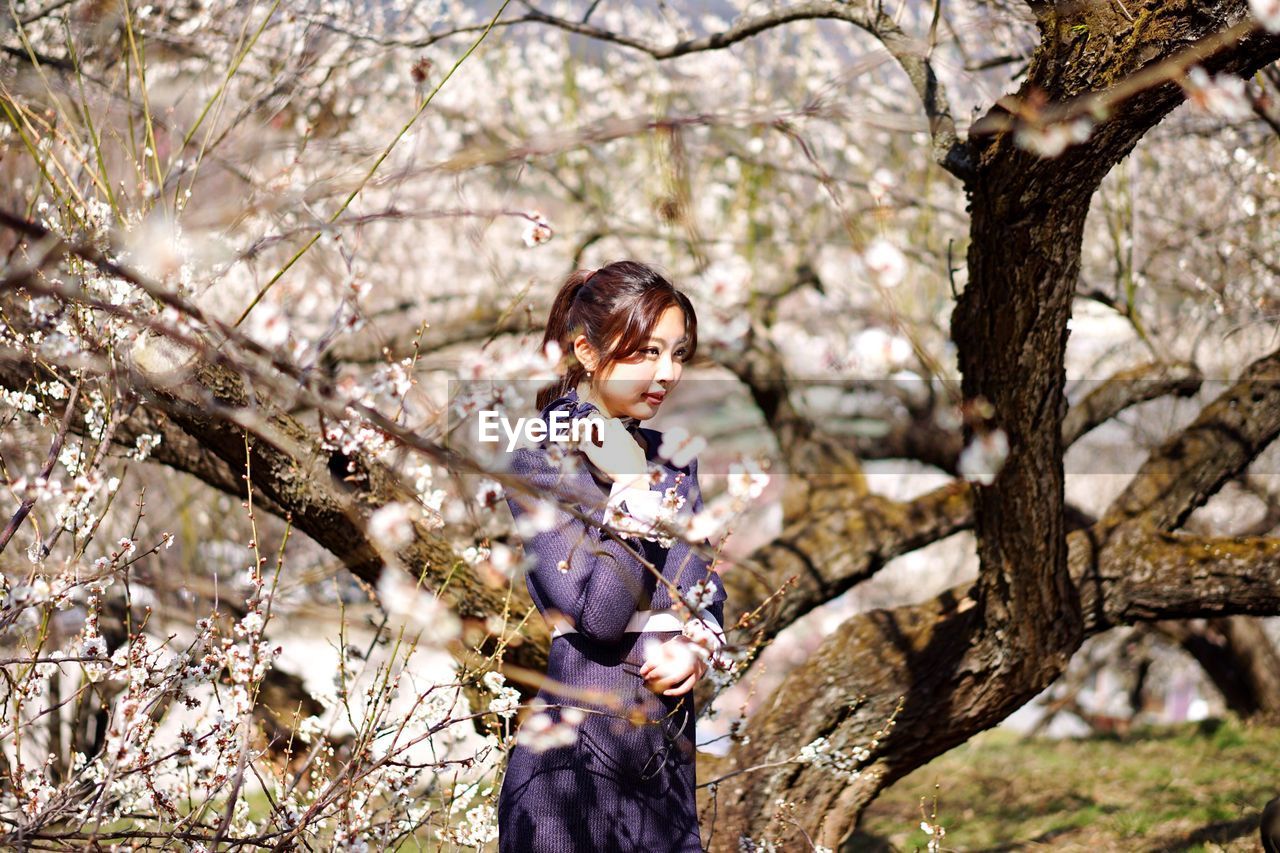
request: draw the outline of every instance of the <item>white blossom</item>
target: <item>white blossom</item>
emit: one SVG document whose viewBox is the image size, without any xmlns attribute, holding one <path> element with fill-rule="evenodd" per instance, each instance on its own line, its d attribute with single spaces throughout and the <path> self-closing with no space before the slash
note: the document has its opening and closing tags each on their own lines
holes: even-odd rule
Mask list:
<svg viewBox="0 0 1280 853">
<path fill-rule="evenodd" d="M 502 687 L 497 691 L 497 695 L 489 704 L 488 709 L 506 719 L 513 717 L 518 709 L 520 697 L 518 689 L 509 687 Z"/>
<path fill-rule="evenodd" d="M 964 479 L 987 485 L 993 483 L 1008 455 L 1009 449 L 1008 438 L 1004 431 L 999 428 L 976 434 L 961 453 L 958 462 L 958 471 Z"/>
<path fill-rule="evenodd" d="M 717 580 L 712 577 L 696 582 L 688 591 L 686 597 L 695 611 L 700 611 L 711 606 L 718 591 Z"/>
<path fill-rule="evenodd" d="M 727 488 L 730 495 L 749 501 L 753 501 L 760 497 L 770 481 L 770 475 L 762 470 L 758 461 L 753 458 L 745 458 L 741 462 L 730 463 L 727 482 Z"/>
<path fill-rule="evenodd" d="M 852 365 L 862 376 L 869 377 L 879 376 L 888 373 L 911 357 L 913 350 L 909 341 L 877 327 L 871 327 L 858 332 L 849 339 L 849 348 Z"/>
<path fill-rule="evenodd" d="M 897 180 L 893 172 L 885 168 L 881 167 L 876 169 L 868 183 L 868 189 L 873 198 L 879 201 L 892 189 L 896 186 Z"/>
<path fill-rule="evenodd" d="M 368 534 L 373 541 L 391 550 L 397 550 L 408 545 L 414 538 L 413 514 L 406 504 L 398 502 L 391 502 L 372 512 L 368 524 Z"/>
<path fill-rule="evenodd" d="M 1015 144 L 1043 158 L 1055 158 L 1072 145 L 1087 141 L 1092 132 L 1093 123 L 1088 117 L 1081 117 L 1072 121 L 1051 123 L 1047 125 L 1024 125 L 1017 130 L 1014 136 Z"/>
<path fill-rule="evenodd" d="M 529 221 L 523 233 L 523 240 L 526 246 L 531 248 L 549 241 L 553 235 L 552 228 L 540 212 L 534 210 L 527 213 Z"/>
<path fill-rule="evenodd" d="M 406 572 L 385 568 L 380 574 L 377 588 L 379 600 L 388 613 L 413 625 L 422 631 L 422 638 L 425 642 L 437 645 L 443 645 L 457 638 L 461 632 L 461 623 L 456 613 L 429 591 L 416 584 Z"/>
<path fill-rule="evenodd" d="M 79 650 L 79 656 L 92 658 L 101 657 L 105 657 L 107 648 L 104 638 L 98 635 L 86 636 L 82 641 Z"/>
<path fill-rule="evenodd" d="M 862 254 L 863 264 L 882 287 L 895 287 L 902 282 L 906 269 L 906 258 L 898 247 L 883 238 L 876 238 Z"/>
<path fill-rule="evenodd" d="M 545 703 L 540 699 L 535 699 L 533 703 L 535 710 L 522 724 L 517 736 L 518 742 L 539 753 L 562 746 L 571 746 L 577 741 L 578 727 L 585 718 L 585 713 L 582 709 L 570 706 L 561 708 L 558 722 L 544 708 Z"/>
<path fill-rule="evenodd" d="M 496 542 L 486 549 L 486 557 L 479 565 L 510 581 L 515 580 L 518 573 L 523 569 L 523 564 L 517 557 L 517 552 L 503 543 Z M 528 555 L 531 560 L 533 555 Z"/>
<path fill-rule="evenodd" d="M 665 459 L 669 460 L 673 466 L 679 468 L 687 466 L 706 446 L 706 441 L 703 437 L 690 434 L 686 428 L 674 426 L 663 432 L 663 439 L 657 453 Z"/>
<path fill-rule="evenodd" d="M 730 495 L 723 495 L 719 498 L 704 504 L 703 510 L 691 516 L 688 521 L 684 535 L 689 539 L 696 542 L 709 539 L 717 539 L 738 512 L 739 501 Z"/>
<path fill-rule="evenodd" d="M 289 319 L 285 312 L 273 303 L 264 301 L 257 304 L 249 314 L 246 334 L 256 342 L 267 349 L 276 349 L 282 346 L 288 341 L 290 333 Z"/>
<path fill-rule="evenodd" d="M 522 537 L 527 541 L 540 533 L 552 530 L 559 524 L 559 515 L 555 505 L 549 500 L 536 498 L 532 509 L 516 517 L 516 529 Z"/>
<path fill-rule="evenodd" d="M 497 506 L 501 500 L 505 497 L 505 491 L 500 483 L 490 480 L 483 480 L 478 485 L 476 491 L 476 499 L 479 504 L 487 509 L 491 509 Z"/>
<path fill-rule="evenodd" d="M 1189 101 L 1204 111 L 1230 121 L 1238 121 L 1249 118 L 1253 115 L 1252 104 L 1246 92 L 1245 81 L 1239 77 L 1229 73 L 1220 73 L 1211 77 L 1201 66 L 1195 66 L 1188 71 L 1187 80 L 1184 85 Z"/>
<path fill-rule="evenodd" d="M 1252 14 L 1264 28 L 1273 33 L 1280 32 L 1280 0 L 1250 0 L 1250 10 Z"/>
</svg>

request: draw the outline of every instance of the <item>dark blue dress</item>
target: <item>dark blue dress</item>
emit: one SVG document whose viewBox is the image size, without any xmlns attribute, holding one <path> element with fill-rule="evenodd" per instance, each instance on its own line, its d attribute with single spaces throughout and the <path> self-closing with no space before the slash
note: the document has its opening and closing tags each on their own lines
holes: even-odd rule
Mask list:
<svg viewBox="0 0 1280 853">
<path fill-rule="evenodd" d="M 545 617 L 556 612 L 573 623 L 577 631 L 552 638 L 548 668 L 549 684 L 538 691 L 554 721 L 560 721 L 558 705 L 586 709 L 574 743 L 538 752 L 518 742 L 511 754 L 498 803 L 499 847 L 503 853 L 633 853 L 690 853 L 701 850 L 695 796 L 694 708 L 692 691 L 675 698 L 652 693 L 639 675 L 645 638 L 666 641 L 679 632 L 627 633 L 627 622 L 636 611 L 671 607 L 668 589 L 616 542 L 564 512 L 557 512 L 556 525 L 525 540 L 525 549 L 535 562 L 525 578 L 533 600 Z M 580 463 L 573 473 L 562 472 L 546 442 L 540 448 L 514 450 L 511 467 L 546 493 L 572 494 L 579 509 L 597 521 L 602 520 L 610 486 L 595 480 L 583 453 L 569 451 Z M 683 592 L 713 575 L 706 560 L 678 539 L 669 548 L 634 536 L 627 541 Z M 680 514 L 702 510 L 696 459 L 681 469 L 657 460 L 662 433 L 630 423 L 628 427 L 645 438 L 649 462 L 663 465 L 664 479 L 655 489 L 675 487 L 687 499 Z M 564 408 L 573 420 L 596 409 L 572 391 L 545 407 L 542 417 Z M 723 625 L 724 584 L 715 579 L 715 594 L 708 610 Z M 517 520 L 530 510 L 514 492 L 506 500 Z"/>
</svg>

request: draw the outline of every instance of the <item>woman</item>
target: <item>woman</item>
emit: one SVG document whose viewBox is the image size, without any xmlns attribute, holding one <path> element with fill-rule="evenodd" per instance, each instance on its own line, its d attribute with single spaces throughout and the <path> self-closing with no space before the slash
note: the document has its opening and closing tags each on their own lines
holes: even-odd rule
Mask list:
<svg viewBox="0 0 1280 853">
<path fill-rule="evenodd" d="M 512 751 L 498 802 L 499 847 L 509 853 L 571 853 L 575 851 L 633 851 L 682 853 L 701 850 L 696 809 L 693 686 L 706 669 L 705 660 L 722 639 L 724 591 L 706 560 L 677 538 L 638 535 L 641 525 L 624 541 L 654 567 L 652 571 L 613 538 L 560 510 L 550 526 L 540 523 L 524 544 L 533 561 L 526 580 L 536 606 L 553 627 L 547 682 L 538 695 L 557 724 L 561 707 L 582 709 L 564 716 L 579 721 L 574 743 L 539 751 L 520 741 Z M 568 277 L 553 304 L 543 343 L 555 341 L 576 358 L 561 381 L 540 392 L 537 402 L 545 422 L 557 411 L 603 426 L 603 437 L 569 446 L 547 442 L 514 451 L 510 466 L 542 494 L 567 496 L 595 522 L 616 518 L 615 507 L 643 521 L 681 507 L 696 514 L 702 507 L 695 458 L 679 468 L 659 455 L 663 434 L 638 425 L 655 414 L 696 350 L 696 317 L 689 299 L 655 271 L 640 263 L 624 261 Z M 530 498 L 510 493 L 507 501 L 517 521 L 535 508 Z M 694 617 L 675 605 L 673 593 L 704 609 Z"/>
</svg>

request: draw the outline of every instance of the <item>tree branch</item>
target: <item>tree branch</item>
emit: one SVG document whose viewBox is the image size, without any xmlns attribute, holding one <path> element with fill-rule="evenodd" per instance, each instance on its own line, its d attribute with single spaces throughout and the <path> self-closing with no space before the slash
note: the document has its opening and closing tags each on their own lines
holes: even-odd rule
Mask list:
<svg viewBox="0 0 1280 853">
<path fill-rule="evenodd" d="M 1080 590 L 1087 634 L 1096 634 L 1118 625 L 1163 620 L 1246 615 L 1266 616 L 1280 614 L 1280 539 L 1255 537 L 1209 537 L 1155 530 L 1140 524 L 1130 524 L 1112 533 L 1095 557 L 1093 539 L 1082 533 L 1072 537 L 1072 565 Z"/>
<path fill-rule="evenodd" d="M 1063 423 L 1063 446 L 1067 447 L 1073 444 L 1081 437 L 1130 407 L 1171 394 L 1186 398 L 1200 389 L 1203 378 L 1198 368 L 1191 364 L 1166 364 L 1153 362 L 1118 372 L 1102 382 L 1068 411 Z"/>
<path fill-rule="evenodd" d="M 76 401 L 79 397 L 80 386 L 78 382 L 71 388 L 65 414 L 51 444 L 39 476 L 39 480 L 45 480 L 49 477 L 62 449 L 67 434 L 70 428 Z M 18 509 L 0 533 L 0 553 L 2 553 L 11 539 L 35 505 L 37 498 L 33 495 L 23 498 Z"/>
<path fill-rule="evenodd" d="M 1205 407 L 1193 423 L 1153 452 L 1104 516 L 1104 523 L 1114 527 L 1139 516 L 1154 529 L 1168 530 L 1181 526 L 1188 516 L 1230 480 L 1239 475 L 1280 433 L 1280 349 L 1252 363 L 1234 385 Z"/>
<path fill-rule="evenodd" d="M 934 161 L 960 179 L 967 181 L 973 171 L 967 147 L 958 137 L 946 93 L 928 60 L 926 44 L 904 32 L 879 4 L 863 7 L 837 2 L 802 2 L 755 16 L 741 18 L 726 30 L 666 45 L 661 45 L 587 24 L 546 14 L 527 4 L 527 14 L 508 23 L 513 24 L 532 22 L 545 24 L 588 37 L 643 52 L 660 61 L 703 51 L 723 49 L 773 28 L 801 20 L 832 19 L 850 23 L 876 38 L 907 75 L 920 100 L 929 123 Z"/>
<path fill-rule="evenodd" d="M 1198 391 L 1203 379 L 1195 365 L 1152 362 L 1119 372 L 1100 382 L 1081 400 L 1070 407 L 1063 423 L 1063 446 L 1068 448 L 1086 434 L 1131 407 L 1171 394 L 1182 397 L 1188 396 Z M 930 465 L 950 474 L 956 474 L 959 455 L 964 447 L 964 435 L 959 431 L 939 426 L 936 407 L 908 407 L 908 417 L 893 421 L 884 435 L 856 436 L 851 439 L 860 459 L 909 459 Z"/>
</svg>

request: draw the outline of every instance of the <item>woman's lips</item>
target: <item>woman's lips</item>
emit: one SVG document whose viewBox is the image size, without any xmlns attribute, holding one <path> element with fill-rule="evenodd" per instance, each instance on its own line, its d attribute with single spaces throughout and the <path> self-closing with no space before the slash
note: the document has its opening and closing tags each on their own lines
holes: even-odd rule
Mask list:
<svg viewBox="0 0 1280 853">
<path fill-rule="evenodd" d="M 644 396 L 646 400 L 655 406 L 661 404 L 666 395 L 660 395 L 648 394 Z"/>
</svg>

